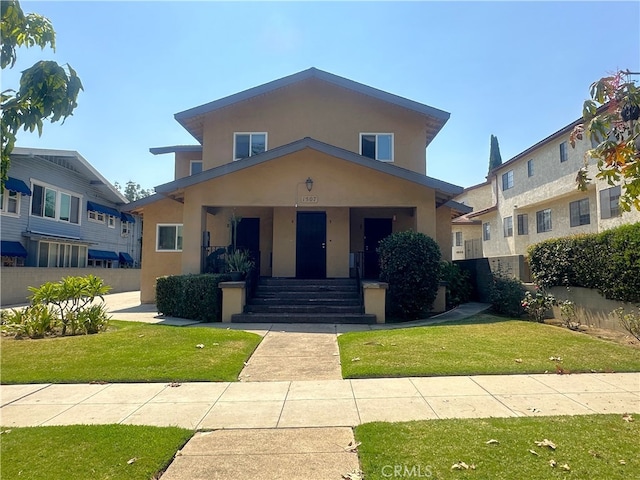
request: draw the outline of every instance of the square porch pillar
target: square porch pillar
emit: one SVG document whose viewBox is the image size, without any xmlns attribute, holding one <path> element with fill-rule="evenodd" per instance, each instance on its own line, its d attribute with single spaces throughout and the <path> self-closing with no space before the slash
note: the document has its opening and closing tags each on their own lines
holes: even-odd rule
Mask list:
<svg viewBox="0 0 640 480">
<path fill-rule="evenodd" d="M 388 288 L 388 283 L 382 282 L 363 281 L 362 284 L 364 300 L 364 304 L 365 314 L 371 314 L 376 315 L 376 323 L 386 323 L 386 291 Z"/>
</svg>

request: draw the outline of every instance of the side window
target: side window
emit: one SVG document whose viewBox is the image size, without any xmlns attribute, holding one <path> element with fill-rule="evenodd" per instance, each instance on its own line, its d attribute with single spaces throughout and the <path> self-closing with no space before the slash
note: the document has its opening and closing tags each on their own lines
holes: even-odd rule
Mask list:
<svg viewBox="0 0 640 480">
<path fill-rule="evenodd" d="M 389 133 L 360 133 L 360 155 L 377 160 L 391 162 L 395 161 L 393 151 L 394 147 L 393 143 L 393 134 Z"/>
<path fill-rule="evenodd" d="M 262 153 L 267 150 L 267 132 L 261 132 L 259 133 L 234 133 L 234 161 Z"/>
</svg>

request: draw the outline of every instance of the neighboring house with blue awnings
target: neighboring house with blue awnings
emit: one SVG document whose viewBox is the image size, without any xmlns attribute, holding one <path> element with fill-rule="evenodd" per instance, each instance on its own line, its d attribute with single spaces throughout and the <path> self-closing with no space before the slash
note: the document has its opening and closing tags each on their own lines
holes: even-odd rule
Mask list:
<svg viewBox="0 0 640 480">
<path fill-rule="evenodd" d="M 1 224 L 1 254 L 3 266 L 60 267 L 76 268 L 91 267 L 111 268 L 140 266 L 141 237 L 142 227 L 140 217 L 122 211 L 128 200 L 84 158 L 74 151 L 16 147 L 12 153 L 10 170 L 0 202 Z"/>
</svg>

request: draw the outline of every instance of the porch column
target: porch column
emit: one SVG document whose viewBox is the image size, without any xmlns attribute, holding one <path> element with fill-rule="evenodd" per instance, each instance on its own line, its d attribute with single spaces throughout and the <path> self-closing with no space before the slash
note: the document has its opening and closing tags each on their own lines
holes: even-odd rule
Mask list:
<svg viewBox="0 0 640 480">
<path fill-rule="evenodd" d="M 206 227 L 206 212 L 202 205 L 194 199 L 190 198 L 188 194 L 185 194 L 183 213 L 183 235 L 182 258 L 182 274 L 201 274 L 202 234 Z"/>
<path fill-rule="evenodd" d="M 220 282 L 219 287 L 222 291 L 222 323 L 230 323 L 233 315 L 243 313 L 245 303 L 246 295 L 245 291 L 246 285 L 244 281 L 232 281 L 228 282 Z"/>
<path fill-rule="evenodd" d="M 386 291 L 388 288 L 388 283 L 382 282 L 375 282 L 363 281 L 362 284 L 364 300 L 364 304 L 365 314 L 371 314 L 376 315 L 376 323 L 386 323 Z"/>
</svg>

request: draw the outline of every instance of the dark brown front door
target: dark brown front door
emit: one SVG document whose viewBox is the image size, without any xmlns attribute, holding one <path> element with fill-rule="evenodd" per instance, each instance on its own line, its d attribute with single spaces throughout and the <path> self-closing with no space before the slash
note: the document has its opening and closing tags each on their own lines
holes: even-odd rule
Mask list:
<svg viewBox="0 0 640 480">
<path fill-rule="evenodd" d="M 388 236 L 392 233 L 392 219 L 388 218 L 364 218 L 364 278 L 371 279 L 378 279 L 380 271 L 378 259 L 379 259 L 377 251 L 378 245 L 380 241 Z"/>
<path fill-rule="evenodd" d="M 296 278 L 326 278 L 326 212 L 297 212 L 296 260 Z"/>
</svg>

